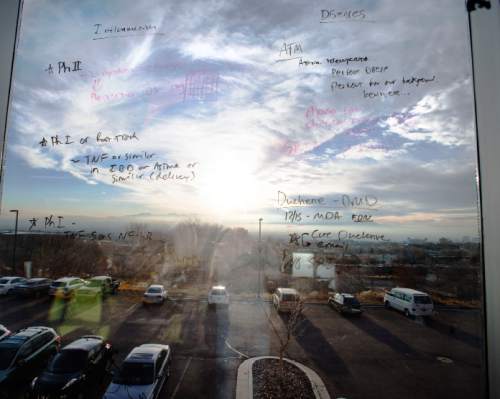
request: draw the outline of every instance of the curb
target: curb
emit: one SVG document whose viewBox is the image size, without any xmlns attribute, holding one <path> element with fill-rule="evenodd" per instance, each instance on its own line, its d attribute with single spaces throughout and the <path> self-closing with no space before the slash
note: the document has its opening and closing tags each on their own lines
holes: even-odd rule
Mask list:
<svg viewBox="0 0 500 399">
<path fill-rule="evenodd" d="M 253 383 L 252 368 L 255 361 L 262 359 L 279 359 L 279 357 L 273 356 L 261 356 L 248 359 L 239 365 L 237 376 L 236 393 L 236 399 L 253 399 Z M 317 399 L 331 399 L 329 394 L 323 382 L 319 376 L 315 371 L 304 365 L 295 361 L 285 358 L 284 360 L 294 365 L 303 371 L 309 379 L 314 394 Z"/>
</svg>

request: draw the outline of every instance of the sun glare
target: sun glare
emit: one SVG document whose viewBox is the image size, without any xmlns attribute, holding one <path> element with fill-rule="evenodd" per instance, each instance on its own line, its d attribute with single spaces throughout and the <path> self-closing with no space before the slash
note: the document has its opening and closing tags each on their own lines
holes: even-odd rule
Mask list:
<svg viewBox="0 0 500 399">
<path fill-rule="evenodd" d="M 203 177 L 199 192 L 201 197 L 201 202 L 205 204 L 207 212 L 215 216 L 219 217 L 223 215 L 227 217 L 237 216 L 238 213 L 245 212 L 255 208 L 258 204 L 258 192 L 257 182 L 254 171 L 255 167 L 255 161 L 251 158 L 252 154 L 239 154 L 241 157 L 231 156 L 220 156 L 217 160 Z"/>
</svg>

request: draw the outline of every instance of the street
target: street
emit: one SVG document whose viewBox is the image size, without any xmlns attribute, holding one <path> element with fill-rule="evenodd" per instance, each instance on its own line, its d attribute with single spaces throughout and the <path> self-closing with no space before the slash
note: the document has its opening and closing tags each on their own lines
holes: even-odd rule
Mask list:
<svg viewBox="0 0 500 399">
<path fill-rule="evenodd" d="M 164 398 L 234 398 L 238 365 L 248 357 L 279 354 L 279 340 L 276 334 L 284 334 L 287 315 L 278 315 L 270 303 L 264 301 L 232 299 L 229 309 L 208 310 L 206 301 L 193 298 L 170 298 L 164 305 L 143 307 L 141 297 L 120 293 L 105 299 L 102 303 L 79 303 L 47 298 L 26 299 L 9 296 L 0 298 L 0 322 L 13 331 L 33 325 L 49 325 L 62 335 L 64 345 L 84 334 L 99 334 L 108 339 L 118 351 L 115 362 L 118 366 L 133 347 L 143 343 L 166 343 L 173 347 L 172 375 L 160 396 Z M 437 309 L 437 315 L 429 322 L 405 318 L 402 314 L 379 307 L 367 307 L 361 318 L 343 317 L 324 304 L 306 304 L 304 316 L 287 350 L 287 357 L 303 363 L 317 372 L 325 383 L 332 398 L 344 397 L 351 399 L 402 398 L 473 398 L 480 396 L 481 364 L 480 313 L 473 310 Z M 95 398 L 100 398 L 109 379 L 96 391 Z"/>
</svg>

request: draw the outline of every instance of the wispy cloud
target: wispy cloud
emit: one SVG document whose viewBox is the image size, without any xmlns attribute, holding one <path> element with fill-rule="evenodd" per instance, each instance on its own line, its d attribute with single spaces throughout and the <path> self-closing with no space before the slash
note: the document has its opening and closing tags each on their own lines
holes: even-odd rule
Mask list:
<svg viewBox="0 0 500 399">
<path fill-rule="evenodd" d="M 393 209 L 382 218 L 387 225 L 405 222 L 410 230 L 413 223 L 429 221 L 447 207 L 474 208 L 474 138 L 470 73 L 468 51 L 463 41 L 462 11 L 450 1 L 441 5 L 449 17 L 443 22 L 431 0 L 412 7 L 425 23 L 415 25 L 405 6 L 377 0 L 366 9 L 376 24 L 319 24 L 322 2 L 288 2 L 286 7 L 279 3 L 231 1 L 196 2 L 132 1 L 108 1 L 105 6 L 96 0 L 76 8 L 51 2 L 25 1 L 22 33 L 17 58 L 7 161 L 12 172 L 18 162 L 26 162 L 33 170 L 42 169 L 72 176 L 74 186 L 84 182 L 111 190 L 116 204 L 134 204 L 152 214 L 200 215 L 220 221 L 238 220 L 243 224 L 261 212 L 268 212 L 278 189 L 293 193 L 325 194 L 373 192 Z M 407 96 L 373 100 L 365 99 L 357 90 L 331 91 L 332 69 L 325 58 L 368 55 L 371 65 L 389 65 L 386 77 L 399 79 L 405 75 L 436 75 L 433 85 L 416 88 Z M 183 182 L 154 182 L 146 180 L 113 183 L 108 161 L 94 175 L 83 157 L 147 151 L 154 154 L 154 161 L 181 164 L 198 163 L 195 180 Z M 94 23 L 115 24 L 154 23 L 163 35 L 92 41 Z M 283 43 L 300 42 L 304 59 L 323 62 L 318 66 L 298 66 L 298 60 L 276 63 Z M 56 64 L 61 58 L 66 61 L 81 60 L 83 71 L 62 75 L 43 72 L 49 63 Z M 137 132 L 138 142 L 95 143 L 96 133 L 110 135 Z M 87 143 L 41 147 L 39 141 L 57 135 L 74 139 L 91 138 Z M 326 112 L 312 124 L 307 112 L 311 106 Z M 204 95 L 206 89 L 196 76 L 211 82 L 212 96 Z M 135 172 L 144 162 L 133 160 L 129 162 Z M 100 204 L 90 196 L 86 200 L 98 209 Z M 471 216 L 469 228 L 474 228 L 475 219 Z M 6 186 L 3 194 L 8 197 L 11 189 Z M 359 76 L 345 80 L 358 82 Z"/>
</svg>

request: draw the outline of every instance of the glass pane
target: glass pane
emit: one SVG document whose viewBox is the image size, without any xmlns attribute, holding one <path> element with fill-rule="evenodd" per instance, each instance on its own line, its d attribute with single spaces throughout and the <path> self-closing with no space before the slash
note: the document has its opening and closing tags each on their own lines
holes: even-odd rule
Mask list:
<svg viewBox="0 0 500 399">
<path fill-rule="evenodd" d="M 184 370 L 186 359 L 204 359 L 210 363 L 208 374 L 189 368 L 192 385 L 180 384 L 176 396 L 198 398 L 233 397 L 240 357 L 280 354 L 280 342 L 287 342 L 287 356 L 317 371 L 332 397 L 383 398 L 477 398 L 486 366 L 482 362 L 481 274 L 473 91 L 467 13 L 463 2 L 360 0 L 327 3 L 316 1 L 198 1 L 138 0 L 78 1 L 24 1 L 10 107 L 2 201 L 0 261 L 3 275 L 24 275 L 24 262 L 29 260 L 32 276 L 46 278 L 112 276 L 118 293 L 93 294 L 96 281 L 82 288 L 89 301 L 70 298 L 81 282 L 45 301 L 38 297 L 33 312 L 22 296 L 0 297 L 0 318 L 7 327 L 50 324 L 61 334 L 98 334 L 116 343 L 122 358 L 141 343 L 173 344 L 175 369 Z M 143 306 L 144 293 L 151 284 L 163 284 L 171 300 L 156 306 Z M 230 306 L 207 306 L 211 288 L 225 286 Z M 279 307 L 276 288 L 295 288 L 301 300 L 285 292 L 282 298 L 294 300 Z M 354 295 L 342 308 L 332 298 L 341 293 Z M 14 212 L 19 212 L 17 233 Z"/>
</svg>

